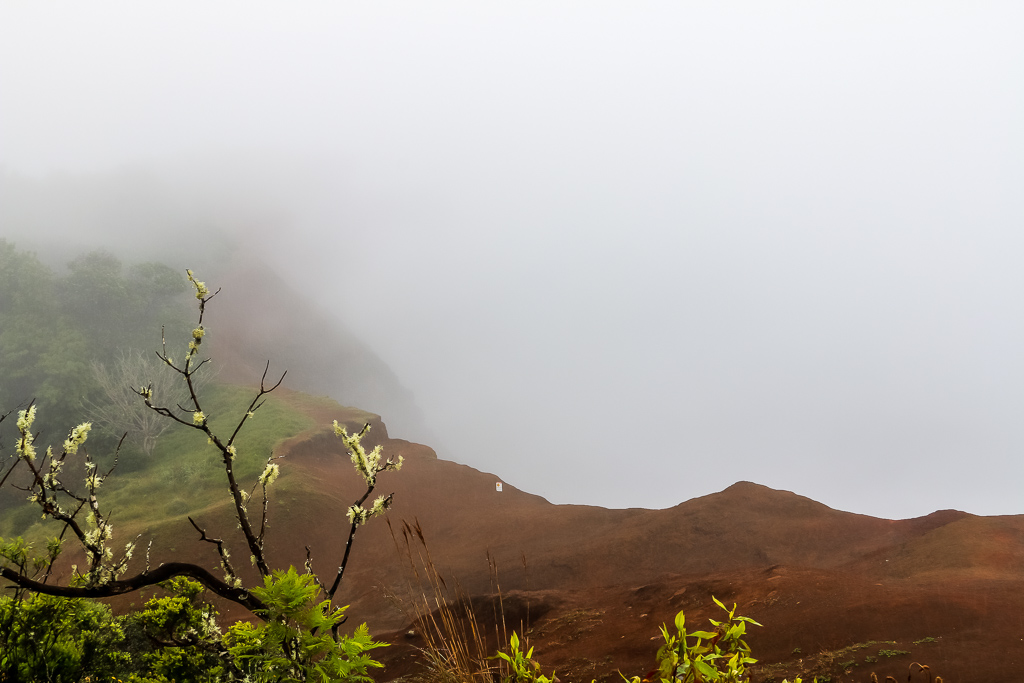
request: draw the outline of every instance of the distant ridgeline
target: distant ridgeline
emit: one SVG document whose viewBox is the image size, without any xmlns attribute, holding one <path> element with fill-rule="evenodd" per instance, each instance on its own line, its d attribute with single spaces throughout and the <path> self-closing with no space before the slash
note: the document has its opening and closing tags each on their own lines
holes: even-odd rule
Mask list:
<svg viewBox="0 0 1024 683">
<path fill-rule="evenodd" d="M 35 400 L 39 413 L 38 426 L 46 433 L 46 441 L 60 442 L 70 427 L 110 410 L 113 399 L 105 389 L 103 379 L 115 386 L 138 382 L 161 367 L 154 353 L 161 348 L 160 328 L 164 328 L 170 355 L 186 344 L 194 315 L 189 306 L 188 285 L 184 273 L 154 262 L 126 265 L 109 253 L 98 251 L 76 257 L 61 274 L 46 266 L 33 252 L 19 251 L 16 245 L 0 238 L 0 415 Z M 98 423 L 92 437 L 110 442 L 125 430 Z M 141 448 L 141 444 L 129 444 L 129 448 Z M 93 442 L 94 447 L 111 444 Z"/>
</svg>

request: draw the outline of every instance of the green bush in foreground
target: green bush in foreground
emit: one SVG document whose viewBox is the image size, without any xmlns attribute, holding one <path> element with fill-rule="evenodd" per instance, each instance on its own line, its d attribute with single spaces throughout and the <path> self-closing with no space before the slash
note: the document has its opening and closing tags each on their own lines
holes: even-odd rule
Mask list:
<svg viewBox="0 0 1024 683">
<path fill-rule="evenodd" d="M 681 610 L 674 619 L 675 633 L 671 633 L 665 625 L 660 628 L 665 642 L 657 653 L 659 678 L 662 683 L 700 683 L 704 682 L 727 683 L 740 683 L 746 680 L 746 667 L 758 661 L 751 657 L 750 647 L 743 638 L 748 624 L 761 625 L 752 619 L 735 615 L 736 605 L 731 610 L 714 597 L 715 604 L 727 612 L 728 618 L 724 621 L 710 620 L 715 631 L 695 631 L 688 633 L 685 627 L 685 615 Z M 634 677 L 631 683 L 640 683 L 640 677 Z"/>
<path fill-rule="evenodd" d="M 254 593 L 267 607 L 262 624 L 239 622 L 232 626 L 224 639 L 227 650 L 236 667 L 245 673 L 245 681 L 295 683 L 310 681 L 372 681 L 368 674 L 369 668 L 382 666 L 365 652 L 384 645 L 371 640 L 366 623 L 359 626 L 351 636 L 336 636 L 338 627 L 344 619 L 345 608 L 333 609 L 329 600 L 316 600 L 322 592 L 313 575 L 297 573 L 293 567 L 285 572 L 275 571 L 272 577 L 265 577 L 265 587 L 252 589 Z"/>
<path fill-rule="evenodd" d="M 131 659 L 122 650 L 124 633 L 119 624 L 112 618 L 108 606 L 89 600 L 63 598 L 39 594 L 14 597 L 0 596 L 0 681 L 44 681 L 56 683 L 70 683 L 81 680 L 87 674 L 98 676 L 114 674 Z"/>
</svg>

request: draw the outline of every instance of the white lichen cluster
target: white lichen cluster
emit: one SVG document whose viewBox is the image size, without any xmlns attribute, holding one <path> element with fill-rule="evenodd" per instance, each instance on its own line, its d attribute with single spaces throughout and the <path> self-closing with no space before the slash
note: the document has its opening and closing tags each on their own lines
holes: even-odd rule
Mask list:
<svg viewBox="0 0 1024 683">
<path fill-rule="evenodd" d="M 104 551 L 109 551 L 109 548 L 103 548 L 104 542 L 111 539 L 113 535 L 112 525 L 106 523 L 101 526 L 85 533 L 84 542 L 87 547 L 105 555 Z"/>
<path fill-rule="evenodd" d="M 209 295 L 209 291 L 204 282 L 198 281 L 195 279 L 191 270 L 186 270 L 188 280 L 192 283 L 196 290 L 196 299 L 202 300 Z"/>
<path fill-rule="evenodd" d="M 381 514 L 390 508 L 391 502 L 390 496 L 387 497 L 383 496 L 379 496 L 374 502 L 371 511 L 371 515 L 375 516 Z"/>
<path fill-rule="evenodd" d="M 381 515 L 389 509 L 391 505 L 391 496 L 378 496 L 369 510 L 357 504 L 350 506 L 346 513 L 351 523 L 359 525 L 363 525 L 372 517 Z"/>
<path fill-rule="evenodd" d="M 18 413 L 17 425 L 19 436 L 16 448 L 18 456 L 28 462 L 34 476 L 34 483 L 29 490 L 28 500 L 41 507 L 43 519 L 49 517 L 70 524 L 81 509 L 85 514 L 85 528 L 73 527 L 88 555 L 88 571 L 83 575 L 75 565 L 72 572 L 78 585 L 92 587 L 106 584 L 117 579 L 126 569 L 135 547 L 135 542 L 128 543 L 117 560 L 109 544 L 113 537 L 113 527 L 101 513 L 96 494 L 104 479 L 98 472 L 96 463 L 85 453 L 85 485 L 88 493 L 81 497 L 65 488 L 60 480 L 66 456 L 78 454 L 86 442 L 93 423 L 83 423 L 71 429 L 63 444 L 62 451 L 58 456 L 52 447 L 47 447 L 42 463 L 36 464 L 35 438 L 31 431 L 37 412 L 34 405 Z M 58 503 L 58 493 L 79 502 L 77 509 L 67 510 Z M 59 542 L 49 549 L 52 559 L 60 552 Z"/>
<path fill-rule="evenodd" d="M 19 432 L 19 437 L 16 447 L 16 451 L 19 457 L 30 462 L 34 461 L 36 453 L 34 445 L 34 437 L 31 432 L 31 428 L 36 416 L 36 406 L 32 405 L 26 410 L 18 411 L 17 428 Z"/>
<path fill-rule="evenodd" d="M 200 325 L 192 331 L 192 338 L 189 342 L 186 357 L 187 361 L 197 354 L 202 341 L 203 336 L 205 335 L 205 331 L 202 325 Z"/>
<path fill-rule="evenodd" d="M 235 574 L 230 563 L 230 554 L 229 550 L 218 543 L 218 551 L 221 557 L 220 565 L 224 573 L 224 582 L 230 586 L 237 588 L 242 586 L 242 582 Z"/>
<path fill-rule="evenodd" d="M 351 460 L 357 471 L 364 479 L 369 486 L 374 486 L 376 476 L 379 472 L 387 470 L 399 470 L 405 459 L 400 455 L 397 461 L 389 459 L 381 465 L 382 447 L 378 444 L 372 451 L 367 452 L 361 443 L 361 439 L 370 431 L 370 425 L 366 424 L 360 432 L 352 434 L 348 433 L 347 429 L 335 420 L 333 424 L 334 431 L 341 439 L 351 454 Z"/>
<path fill-rule="evenodd" d="M 67 440 L 63 444 L 64 451 L 69 454 L 76 454 L 78 450 L 85 442 L 92 427 L 92 423 L 87 422 L 79 425 L 72 429 Z"/>
<path fill-rule="evenodd" d="M 23 410 L 18 412 L 17 426 L 18 430 L 23 432 L 25 431 L 29 431 L 35 419 L 36 413 L 36 405 L 31 405 L 27 410 Z"/>
<path fill-rule="evenodd" d="M 118 560 L 114 561 L 114 553 L 108 543 L 113 537 L 113 526 L 106 520 L 98 516 L 95 508 L 88 513 L 86 520 L 89 530 L 85 532 L 81 540 L 89 555 L 89 572 L 84 575 L 79 574 L 76 566 L 72 570 L 86 586 L 100 586 L 116 580 L 126 570 L 135 550 L 137 539 L 126 544 Z"/>
<path fill-rule="evenodd" d="M 63 464 L 62 460 L 53 458 L 52 449 L 47 448 L 47 456 L 49 460 L 49 471 L 43 477 L 43 484 L 45 488 L 52 490 L 60 487 L 60 482 L 58 478 L 62 471 Z"/>
<path fill-rule="evenodd" d="M 361 525 L 366 523 L 370 516 L 370 511 L 365 509 L 358 505 L 351 505 L 347 511 L 347 516 L 350 522 L 357 525 Z"/>
<path fill-rule="evenodd" d="M 279 476 L 280 470 L 279 464 L 272 463 L 267 465 L 265 469 L 259 478 L 259 484 L 264 488 L 273 484 Z"/>
</svg>

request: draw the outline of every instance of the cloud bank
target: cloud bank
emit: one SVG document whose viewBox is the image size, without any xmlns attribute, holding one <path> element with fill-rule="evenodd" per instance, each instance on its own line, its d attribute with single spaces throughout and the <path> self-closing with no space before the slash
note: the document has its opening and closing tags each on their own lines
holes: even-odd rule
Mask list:
<svg viewBox="0 0 1024 683">
<path fill-rule="evenodd" d="M 394 436 L 428 440 L 442 455 L 495 473 L 505 481 L 558 502 L 663 508 L 744 479 L 795 491 L 842 509 L 896 518 L 954 507 L 982 514 L 1020 513 L 1024 406 L 1024 273 L 1019 266 L 1024 212 L 1024 47 L 1016 34 L 1024 10 L 1013 4 L 956 5 L 863 3 L 853 7 L 743 3 L 681 7 L 659 3 L 518 3 L 514 6 L 385 3 L 281 7 L 268 3 L 178 4 L 173 12 L 126 4 L 58 8 L 10 4 L 0 10 L 0 164 L 6 169 L 0 235 L 25 243 L 46 234 L 143 246 L 172 242 L 215 257 L 217 230 L 268 258 L 286 279 L 371 345 L 415 396 L 428 427 L 388 423 Z"/>
</svg>

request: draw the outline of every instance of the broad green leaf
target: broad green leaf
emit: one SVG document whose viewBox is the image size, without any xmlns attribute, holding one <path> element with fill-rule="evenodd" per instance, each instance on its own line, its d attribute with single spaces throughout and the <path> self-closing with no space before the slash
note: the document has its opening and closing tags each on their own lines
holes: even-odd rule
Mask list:
<svg viewBox="0 0 1024 683">
<path fill-rule="evenodd" d="M 675 617 L 674 624 L 677 631 L 682 632 L 684 631 L 685 621 L 685 615 L 683 611 L 679 611 Z"/>
<path fill-rule="evenodd" d="M 718 671 L 713 667 L 699 659 L 693 660 L 693 665 L 703 677 L 713 681 L 718 679 Z"/>
</svg>

